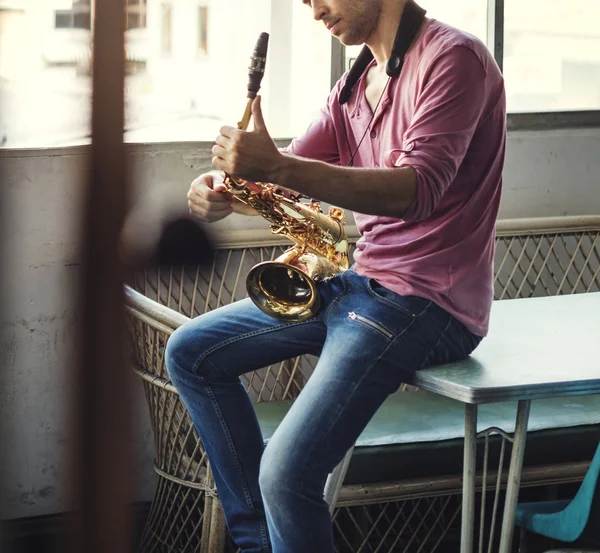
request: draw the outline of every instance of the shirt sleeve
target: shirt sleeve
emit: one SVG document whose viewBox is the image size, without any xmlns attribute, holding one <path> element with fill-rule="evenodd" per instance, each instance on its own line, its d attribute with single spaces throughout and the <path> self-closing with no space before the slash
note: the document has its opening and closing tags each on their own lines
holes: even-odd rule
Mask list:
<svg viewBox="0 0 600 553">
<path fill-rule="evenodd" d="M 403 143 L 398 156 L 393 162 L 398 167 L 413 167 L 417 176 L 417 198 L 401 219 L 411 222 L 427 219 L 433 212 L 455 177 L 466 154 L 483 112 L 486 100 L 486 72 L 480 60 L 470 48 L 463 46 L 453 46 L 437 57 L 428 69 L 424 86 L 418 97 L 415 112 L 410 124 L 403 137 Z"/>
</svg>

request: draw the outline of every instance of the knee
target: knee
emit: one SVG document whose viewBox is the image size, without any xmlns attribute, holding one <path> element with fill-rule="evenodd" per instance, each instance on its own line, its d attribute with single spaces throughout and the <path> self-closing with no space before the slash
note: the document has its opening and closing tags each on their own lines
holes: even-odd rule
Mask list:
<svg viewBox="0 0 600 553">
<path fill-rule="evenodd" d="M 279 496 L 287 489 L 294 480 L 289 469 L 291 463 L 291 459 L 282 458 L 281 454 L 277 452 L 270 442 L 265 449 L 261 458 L 259 477 L 259 483 L 261 494 L 266 502 L 271 502 L 280 503 Z"/>
<path fill-rule="evenodd" d="M 284 472 L 281 466 L 281 461 L 271 454 L 268 444 L 263 454 L 260 463 L 260 471 L 258 477 L 258 483 L 260 487 L 260 491 L 264 501 L 269 502 L 276 501 L 274 502 L 279 503 L 275 495 L 283 489 L 281 485 L 285 480 Z"/>
<path fill-rule="evenodd" d="M 318 474 L 309 468 L 311 464 L 307 458 L 304 451 L 299 449 L 294 439 L 277 431 L 267 445 L 261 458 L 259 474 L 259 485 L 264 501 L 272 505 L 284 502 L 286 497 L 292 497 L 310 492 L 317 487 Z"/>
<path fill-rule="evenodd" d="M 167 341 L 165 351 L 165 364 L 167 372 L 172 381 L 177 381 L 179 375 L 182 371 L 191 372 L 196 361 L 193 351 L 192 344 L 197 341 L 195 336 L 193 341 L 191 333 L 187 327 L 187 323 L 176 329 Z"/>
</svg>

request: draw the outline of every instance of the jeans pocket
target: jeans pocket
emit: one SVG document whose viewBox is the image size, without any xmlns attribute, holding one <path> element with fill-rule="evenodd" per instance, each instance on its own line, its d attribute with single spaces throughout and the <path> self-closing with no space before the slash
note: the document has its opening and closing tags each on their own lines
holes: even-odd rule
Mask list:
<svg viewBox="0 0 600 553">
<path fill-rule="evenodd" d="M 432 301 L 416 296 L 404 296 L 397 293 L 380 284 L 379 282 L 370 277 L 367 282 L 367 289 L 372 296 L 385 303 L 412 317 L 415 317 L 423 312 Z"/>
<path fill-rule="evenodd" d="M 362 315 L 355 312 L 350 312 L 348 315 L 349 318 L 365 325 L 380 333 L 390 341 L 394 336 L 392 332 L 382 324 Z"/>
</svg>

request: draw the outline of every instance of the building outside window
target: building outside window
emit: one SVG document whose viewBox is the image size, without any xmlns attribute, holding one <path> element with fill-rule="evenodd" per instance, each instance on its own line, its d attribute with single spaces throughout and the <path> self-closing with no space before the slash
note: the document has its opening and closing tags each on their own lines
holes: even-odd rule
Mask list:
<svg viewBox="0 0 600 553">
<path fill-rule="evenodd" d="M 208 55 L 208 29 L 209 25 L 208 18 L 208 6 L 198 6 L 198 52 L 199 56 L 204 56 Z"/>
<path fill-rule="evenodd" d="M 126 9 L 126 30 L 144 28 L 146 27 L 147 11 L 147 0 L 127 0 Z"/>
<path fill-rule="evenodd" d="M 90 0 L 74 0 L 71 9 L 61 9 L 55 10 L 55 29 L 91 29 L 91 9 Z"/>
</svg>

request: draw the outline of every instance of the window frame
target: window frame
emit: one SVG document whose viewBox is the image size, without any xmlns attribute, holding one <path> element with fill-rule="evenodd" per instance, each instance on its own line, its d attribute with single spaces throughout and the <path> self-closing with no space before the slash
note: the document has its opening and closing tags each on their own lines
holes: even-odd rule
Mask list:
<svg viewBox="0 0 600 553">
<path fill-rule="evenodd" d="M 567 111 L 507 113 L 507 127 L 509 131 L 530 130 L 553 130 L 573 128 L 600 128 L 600 109 L 596 110 L 571 110 Z M 501 70 L 503 69 L 504 45 L 505 0 L 487 0 L 487 33 L 486 42 Z M 331 88 L 341 78 L 345 71 L 345 48 L 336 38 L 332 36 L 331 59 Z"/>
</svg>

